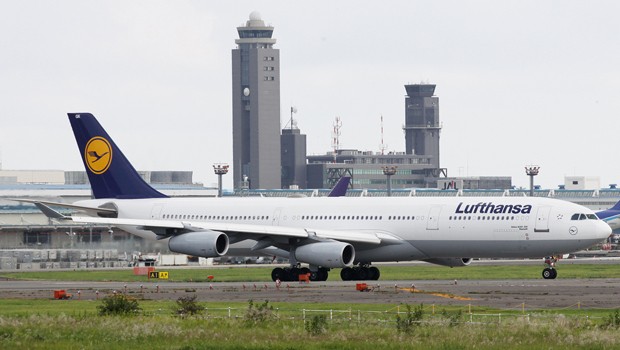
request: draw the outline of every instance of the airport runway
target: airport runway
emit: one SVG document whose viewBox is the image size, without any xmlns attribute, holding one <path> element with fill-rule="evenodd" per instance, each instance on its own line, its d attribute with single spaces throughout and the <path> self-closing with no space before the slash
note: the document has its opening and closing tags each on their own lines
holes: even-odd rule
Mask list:
<svg viewBox="0 0 620 350">
<path fill-rule="evenodd" d="M 73 294 L 75 299 L 94 300 L 115 292 L 127 294 L 151 300 L 176 300 L 180 297 L 196 294 L 200 302 L 219 301 L 247 301 L 296 302 L 357 303 L 409 304 L 483 306 L 505 309 L 521 309 L 574 308 L 620 308 L 620 279 L 558 279 L 554 280 L 533 279 L 529 280 L 443 280 L 415 281 L 412 290 L 412 284 L 404 281 L 375 281 L 367 283 L 368 291 L 356 291 L 356 282 L 313 282 L 309 283 L 283 282 L 278 289 L 274 283 L 208 283 L 174 282 L 146 283 L 36 281 L 22 281 L 0 280 L 0 298 L 35 299 L 52 298 L 53 290 L 64 289 Z"/>
</svg>

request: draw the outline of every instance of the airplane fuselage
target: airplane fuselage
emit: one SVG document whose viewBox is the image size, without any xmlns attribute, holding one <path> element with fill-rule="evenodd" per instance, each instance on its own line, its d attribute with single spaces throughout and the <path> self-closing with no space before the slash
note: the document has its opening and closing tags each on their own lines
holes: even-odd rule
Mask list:
<svg viewBox="0 0 620 350">
<path fill-rule="evenodd" d="M 169 198 L 127 200 L 107 199 L 83 201 L 78 204 L 89 206 L 113 203 L 118 210 L 118 219 L 172 220 L 195 226 L 232 223 L 256 226 L 268 226 L 294 229 L 339 231 L 346 237 L 347 231 L 358 233 L 362 232 L 379 237 L 381 243 L 354 243 L 356 261 L 367 262 L 419 260 L 437 258 L 469 257 L 480 258 L 541 257 L 572 252 L 589 247 L 606 238 L 610 233 L 605 223 L 597 219 L 589 209 L 569 202 L 554 199 L 523 197 L 341 197 L 337 198 Z M 256 238 L 233 240 L 227 255 L 246 255 L 270 254 L 268 249 L 250 250 L 260 236 Z M 152 231 L 126 226 L 125 230 L 146 238 L 158 238 Z M 574 214 L 589 214 L 589 220 L 574 220 Z"/>
</svg>

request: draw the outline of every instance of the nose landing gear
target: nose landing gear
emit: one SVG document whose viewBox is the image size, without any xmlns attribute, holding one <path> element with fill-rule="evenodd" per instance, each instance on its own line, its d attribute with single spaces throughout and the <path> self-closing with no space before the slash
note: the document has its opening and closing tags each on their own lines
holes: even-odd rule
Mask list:
<svg viewBox="0 0 620 350">
<path fill-rule="evenodd" d="M 557 262 L 559 258 L 555 256 L 550 256 L 552 257 L 546 257 L 545 260 L 545 266 L 547 266 L 543 269 L 542 276 L 545 279 L 555 279 L 557 276 L 557 271 L 555 268 L 556 262 Z"/>
</svg>

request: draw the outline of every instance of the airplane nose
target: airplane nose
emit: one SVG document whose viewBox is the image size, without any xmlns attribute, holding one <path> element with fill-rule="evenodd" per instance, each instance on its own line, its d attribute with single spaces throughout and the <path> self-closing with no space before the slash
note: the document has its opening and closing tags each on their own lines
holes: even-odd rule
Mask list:
<svg viewBox="0 0 620 350">
<path fill-rule="evenodd" d="M 612 229 L 611 228 L 608 224 L 603 221 L 599 221 L 597 226 L 596 235 L 602 239 L 600 240 L 608 238 L 612 233 Z"/>
</svg>

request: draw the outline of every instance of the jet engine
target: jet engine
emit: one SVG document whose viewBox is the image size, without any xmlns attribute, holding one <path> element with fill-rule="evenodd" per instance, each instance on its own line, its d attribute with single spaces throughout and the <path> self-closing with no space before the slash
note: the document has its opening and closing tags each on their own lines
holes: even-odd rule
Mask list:
<svg viewBox="0 0 620 350">
<path fill-rule="evenodd" d="M 470 264 L 472 260 L 471 258 L 434 258 L 430 259 L 426 259 L 422 261 L 434 264 L 451 267 L 459 267 L 466 266 L 470 265 Z"/>
<path fill-rule="evenodd" d="M 333 268 L 337 268 L 349 266 L 353 263 L 355 256 L 355 252 L 354 248 L 351 244 L 335 241 L 330 241 L 328 242 L 320 242 L 304 245 L 296 248 L 295 253 L 295 258 L 299 261 L 323 267 Z"/>
<path fill-rule="evenodd" d="M 200 232 L 191 232 L 171 237 L 168 244 L 170 251 L 199 257 L 218 257 L 226 254 L 229 247 L 229 240 L 227 235 L 221 232 L 213 231 L 204 231 Z"/>
</svg>

